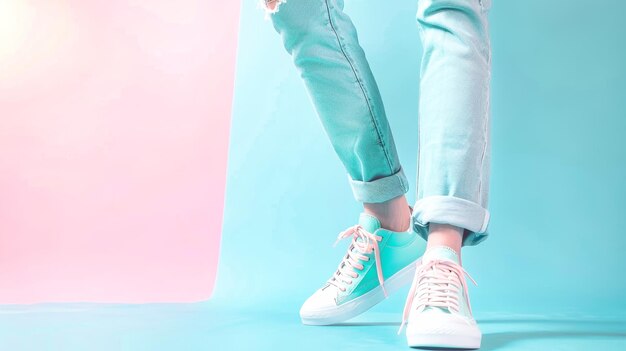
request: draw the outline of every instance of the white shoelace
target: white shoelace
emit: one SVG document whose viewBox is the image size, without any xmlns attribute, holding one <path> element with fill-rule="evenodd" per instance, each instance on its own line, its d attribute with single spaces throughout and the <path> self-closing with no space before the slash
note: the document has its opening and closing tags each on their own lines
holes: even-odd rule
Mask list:
<svg viewBox="0 0 626 351">
<path fill-rule="evenodd" d="M 382 273 L 382 268 L 380 260 L 380 254 L 378 244 L 384 238 L 373 234 L 364 229 L 361 225 L 355 225 L 338 234 L 335 244 L 343 239 L 352 236 L 353 239 L 346 255 L 340 264 L 337 270 L 329 280 L 328 283 L 336 287 L 342 291 L 347 291 L 346 285 L 351 285 L 354 279 L 358 278 L 359 274 L 357 271 L 363 271 L 364 265 L 358 261 L 369 261 L 371 257 L 365 256 L 374 251 L 378 279 L 384 294 L 387 296 L 387 293 L 384 287 L 384 279 Z"/>
<path fill-rule="evenodd" d="M 419 266 L 408 296 L 405 306 L 402 318 L 402 323 L 398 332 L 399 334 L 404 326 L 412 309 L 416 310 L 418 314 L 427 307 L 440 307 L 448 309 L 452 313 L 460 313 L 459 292 L 463 291 L 467 299 L 469 312 L 472 313 L 469 301 L 468 289 L 463 276 L 467 275 L 474 284 L 477 285 L 475 281 L 461 266 L 454 262 L 449 260 L 444 260 L 434 259 Z"/>
</svg>

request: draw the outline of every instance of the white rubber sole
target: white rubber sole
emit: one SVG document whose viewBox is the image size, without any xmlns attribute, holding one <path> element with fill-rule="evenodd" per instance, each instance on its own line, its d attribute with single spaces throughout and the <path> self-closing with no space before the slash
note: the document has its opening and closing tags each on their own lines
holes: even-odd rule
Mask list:
<svg viewBox="0 0 626 351">
<path fill-rule="evenodd" d="M 408 347 L 435 348 L 448 348 L 471 349 L 479 349 L 481 344 L 481 337 L 466 336 L 460 335 L 451 335 L 416 334 L 409 336 L 407 335 Z"/>
<path fill-rule="evenodd" d="M 443 348 L 451 348 L 476 349 L 480 348 L 482 335 L 476 324 L 469 324 L 464 321 L 457 318 L 447 318 L 445 316 L 425 316 L 421 323 L 408 323 L 406 333 L 408 346 L 413 347 L 434 348 L 432 347 Z"/>
<path fill-rule="evenodd" d="M 386 298 L 380 286 L 377 287 L 366 293 L 352 300 L 331 308 L 305 311 L 300 311 L 302 323 L 306 325 L 330 325 L 343 322 L 355 317 L 365 312 Z M 389 295 L 406 285 L 411 284 L 415 274 L 416 266 L 421 263 L 421 257 L 419 259 L 408 265 L 384 281 L 385 289 Z"/>
</svg>

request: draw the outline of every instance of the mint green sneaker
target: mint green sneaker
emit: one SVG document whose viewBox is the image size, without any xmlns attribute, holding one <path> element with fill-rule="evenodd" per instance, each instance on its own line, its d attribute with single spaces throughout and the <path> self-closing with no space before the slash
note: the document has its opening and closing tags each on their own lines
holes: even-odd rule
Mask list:
<svg viewBox="0 0 626 351">
<path fill-rule="evenodd" d="M 326 284 L 305 301 L 300 311 L 302 323 L 309 325 L 326 325 L 338 323 L 348 320 L 366 311 L 403 286 L 410 284 L 426 247 L 426 242 L 416 233 L 412 231 L 412 225 L 407 232 L 395 232 L 382 228 L 378 219 L 366 213 L 361 213 L 358 224 L 351 227 L 340 233 L 336 241 L 352 236 L 352 242 L 338 268 Z"/>
</svg>

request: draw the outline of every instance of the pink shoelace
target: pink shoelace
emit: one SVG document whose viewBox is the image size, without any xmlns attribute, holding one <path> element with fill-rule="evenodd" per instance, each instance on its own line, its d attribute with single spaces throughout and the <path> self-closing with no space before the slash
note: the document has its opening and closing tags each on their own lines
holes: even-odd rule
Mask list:
<svg viewBox="0 0 626 351">
<path fill-rule="evenodd" d="M 475 280 L 458 264 L 453 261 L 434 259 L 419 266 L 414 280 L 407 298 L 402 317 L 402 323 L 398 332 L 399 335 L 408 319 L 415 297 L 417 297 L 415 310 L 420 312 L 429 306 L 446 308 L 453 312 L 459 313 L 460 305 L 458 299 L 458 294 L 462 288 L 468 301 L 468 308 L 471 315 L 471 306 L 469 303 L 469 297 L 467 284 L 462 278 L 465 274 L 476 285 Z"/>
<path fill-rule="evenodd" d="M 345 284 L 350 285 L 353 281 L 347 277 L 354 279 L 358 278 L 358 274 L 355 270 L 364 270 L 364 265 L 359 262 L 359 260 L 366 261 L 370 260 L 369 256 L 365 256 L 373 251 L 375 256 L 375 263 L 379 282 L 386 298 L 387 293 L 384 287 L 384 282 L 380 260 L 380 255 L 378 243 L 383 238 L 367 231 L 362 226 L 357 224 L 339 233 L 335 245 L 341 240 L 352 236 L 353 240 L 350 247 L 348 248 L 348 252 L 340 264 L 338 269 L 328 283 L 334 285 L 342 291 L 346 291 Z"/>
</svg>

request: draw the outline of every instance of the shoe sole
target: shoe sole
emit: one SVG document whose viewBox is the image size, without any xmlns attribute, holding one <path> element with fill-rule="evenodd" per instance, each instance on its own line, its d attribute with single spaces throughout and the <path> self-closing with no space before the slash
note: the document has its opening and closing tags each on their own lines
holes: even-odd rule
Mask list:
<svg viewBox="0 0 626 351">
<path fill-rule="evenodd" d="M 301 320 L 304 325 L 314 325 L 318 326 L 335 324 L 343 322 L 355 317 L 365 312 L 377 304 L 386 299 L 383 291 L 380 285 L 370 291 L 352 300 L 332 308 L 307 312 L 305 316 L 301 314 Z M 384 281 L 385 289 L 389 295 L 406 285 L 411 284 L 415 273 L 416 268 L 421 262 L 421 257 L 419 259 L 408 265 Z"/>
<path fill-rule="evenodd" d="M 407 334 L 408 347 L 435 348 L 447 348 L 470 349 L 479 349 L 481 342 L 481 336 L 455 335 L 427 334 L 413 334 L 411 335 Z"/>
<path fill-rule="evenodd" d="M 408 346 L 412 347 L 433 348 L 449 348 L 476 349 L 480 348 L 482 334 L 476 325 L 468 325 L 465 321 L 447 318 L 444 314 L 443 316 L 424 316 L 424 319 L 418 324 L 412 324 L 410 320 L 406 330 L 406 334 Z"/>
</svg>

